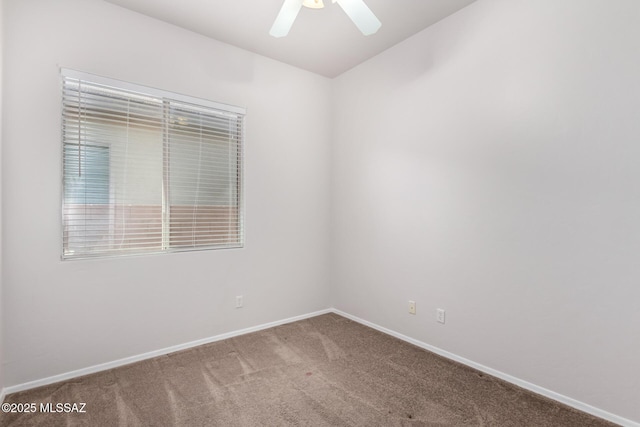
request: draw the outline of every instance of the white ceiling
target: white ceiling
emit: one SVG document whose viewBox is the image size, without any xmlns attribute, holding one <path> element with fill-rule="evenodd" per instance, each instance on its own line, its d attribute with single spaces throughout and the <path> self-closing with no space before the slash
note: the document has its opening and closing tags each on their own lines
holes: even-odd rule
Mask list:
<svg viewBox="0 0 640 427">
<path fill-rule="evenodd" d="M 365 2 L 383 24 L 375 35 L 363 36 L 338 5 L 325 0 L 325 9 L 302 8 L 288 36 L 276 39 L 268 34 L 284 0 L 106 0 L 106 1 L 238 47 L 324 76 L 332 78 L 348 70 L 475 1 L 471 0 L 365 0 Z"/>
</svg>

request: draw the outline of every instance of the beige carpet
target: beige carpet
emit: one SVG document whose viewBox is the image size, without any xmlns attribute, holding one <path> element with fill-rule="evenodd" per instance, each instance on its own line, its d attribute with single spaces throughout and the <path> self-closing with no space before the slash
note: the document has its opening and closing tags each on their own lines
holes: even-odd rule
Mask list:
<svg viewBox="0 0 640 427">
<path fill-rule="evenodd" d="M 1 414 L 1 426 L 578 426 L 607 426 L 611 424 L 538 396 L 497 379 L 460 365 L 334 314 L 328 314 L 258 332 L 8 396 L 4 402 L 36 403 L 38 412 L 31 414 Z M 86 403 L 85 413 L 40 413 L 40 403 L 55 409 L 57 403 Z"/>
</svg>

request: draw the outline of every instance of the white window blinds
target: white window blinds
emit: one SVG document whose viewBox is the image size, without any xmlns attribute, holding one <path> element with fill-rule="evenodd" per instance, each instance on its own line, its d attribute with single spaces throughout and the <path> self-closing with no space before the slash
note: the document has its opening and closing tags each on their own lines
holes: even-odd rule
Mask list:
<svg viewBox="0 0 640 427">
<path fill-rule="evenodd" d="M 243 109 L 214 103 L 63 69 L 63 109 L 62 113 L 63 145 L 62 255 L 63 259 L 174 251 L 241 247 L 243 243 L 242 175 L 243 169 Z"/>
</svg>

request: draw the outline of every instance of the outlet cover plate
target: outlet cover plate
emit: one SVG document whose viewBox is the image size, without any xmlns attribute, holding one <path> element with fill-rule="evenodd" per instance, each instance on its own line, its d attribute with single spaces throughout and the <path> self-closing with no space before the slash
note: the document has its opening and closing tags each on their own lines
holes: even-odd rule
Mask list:
<svg viewBox="0 0 640 427">
<path fill-rule="evenodd" d="M 409 313 L 415 315 L 416 313 L 416 305 L 415 301 L 411 301 L 410 299 L 409 304 Z"/>
</svg>

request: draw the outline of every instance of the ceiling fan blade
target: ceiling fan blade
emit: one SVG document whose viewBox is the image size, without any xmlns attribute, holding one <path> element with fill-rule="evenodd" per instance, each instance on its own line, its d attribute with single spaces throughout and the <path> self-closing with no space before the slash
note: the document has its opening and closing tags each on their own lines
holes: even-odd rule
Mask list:
<svg viewBox="0 0 640 427">
<path fill-rule="evenodd" d="M 278 38 L 286 36 L 289 32 L 303 4 L 303 0 L 285 0 L 279 13 L 269 33 L 271 35 Z"/>
<path fill-rule="evenodd" d="M 364 35 L 370 35 L 375 33 L 381 27 L 381 23 L 372 11 L 366 5 L 363 0 L 337 0 L 337 2 L 349 17 Z"/>
</svg>

